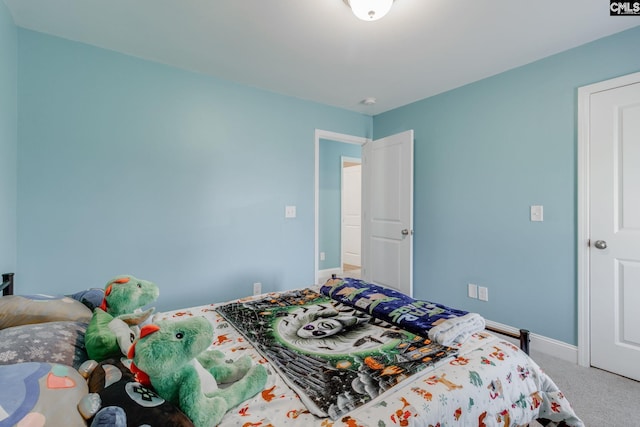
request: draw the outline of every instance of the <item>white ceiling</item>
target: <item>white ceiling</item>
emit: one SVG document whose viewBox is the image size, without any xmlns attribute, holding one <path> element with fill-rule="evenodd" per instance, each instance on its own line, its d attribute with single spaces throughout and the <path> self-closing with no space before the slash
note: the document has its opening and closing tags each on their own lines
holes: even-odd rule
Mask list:
<svg viewBox="0 0 640 427">
<path fill-rule="evenodd" d="M 389 14 L 379 21 L 366 22 L 356 19 L 342 0 L 4 0 L 18 26 L 206 74 L 279 93 L 373 115 L 434 95 L 638 25 L 639 17 L 610 17 L 607 0 L 396 0 Z M 374 96 L 378 102 L 372 106 L 364 105 L 361 101 Z"/>
</svg>

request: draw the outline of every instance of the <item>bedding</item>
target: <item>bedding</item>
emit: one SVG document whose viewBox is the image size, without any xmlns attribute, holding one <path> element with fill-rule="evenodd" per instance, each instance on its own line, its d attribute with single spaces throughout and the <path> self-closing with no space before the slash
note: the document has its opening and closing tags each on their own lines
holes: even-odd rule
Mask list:
<svg viewBox="0 0 640 427">
<path fill-rule="evenodd" d="M 72 366 L 76 369 L 88 359 L 84 344 L 84 335 L 88 325 L 82 322 L 66 321 L 22 325 L 0 330 L 0 365 L 4 365 L 25 362 L 48 362 Z"/>
<path fill-rule="evenodd" d="M 93 313 L 89 308 L 79 301 L 70 297 L 64 296 L 34 295 L 13 295 L 0 298 L 0 329 L 26 324 L 43 323 L 57 321 L 72 321 L 89 322 Z"/>
<path fill-rule="evenodd" d="M 312 426 L 321 427 L 462 426 L 510 426 L 526 425 L 538 418 L 547 425 L 584 426 L 561 391 L 533 360 L 517 347 L 504 339 L 485 331 L 473 333 L 464 343 L 454 345 L 455 353 L 435 364 L 430 364 L 407 380 L 335 419 L 314 415 L 262 352 L 259 345 L 254 345 L 220 312 L 229 312 L 224 307 L 230 304 L 261 304 L 265 301 L 273 301 L 274 307 L 283 308 L 281 298 L 284 292 L 247 298 L 225 303 L 217 303 L 157 314 L 157 319 L 178 318 L 189 316 L 204 316 L 214 325 L 216 333 L 212 347 L 235 359 L 248 353 L 257 363 L 262 363 L 270 367 L 271 374 L 264 391 L 228 413 L 223 419 L 222 426 Z M 259 306 L 264 310 L 270 310 L 269 306 Z M 257 318 L 253 323 L 245 320 L 245 324 L 256 324 Z"/>
<path fill-rule="evenodd" d="M 331 299 L 309 289 L 305 289 L 267 296 L 261 299 L 244 302 L 236 302 L 218 306 L 217 311 L 257 349 L 263 354 L 270 364 L 294 390 L 313 414 L 335 420 L 378 397 L 382 392 L 409 380 L 426 367 L 455 353 L 455 349 L 437 344 L 344 305 L 333 303 Z"/>
<path fill-rule="evenodd" d="M 85 425 L 84 419 L 75 408 L 82 397 L 87 394 L 87 385 L 85 380 L 74 368 L 58 364 L 31 362 L 0 366 L 0 377 L 2 381 L 0 389 L 0 426 L 15 426 L 19 427 L 28 426 L 53 426 L 80 427 Z"/>
<path fill-rule="evenodd" d="M 320 427 L 463 426 L 511 426 L 526 425 L 537 418 L 543 425 L 584 426 L 563 394 L 533 360 L 511 343 L 484 330 L 478 330 L 450 345 L 443 345 L 431 340 L 425 330 L 411 332 L 341 302 L 321 292 L 321 287 L 317 286 L 170 311 L 156 314 L 154 320 L 202 316 L 214 325 L 215 334 L 211 349 L 220 350 L 233 361 L 247 354 L 255 363 L 263 364 L 269 372 L 267 383 L 262 392 L 229 411 L 222 420 L 221 426 L 285 427 L 290 426 Z M 13 358 L 0 368 L 0 378 L 8 378 L 8 369 L 35 369 L 57 373 L 54 384 L 66 384 L 62 373 L 74 371 L 75 362 L 48 360 L 44 363 L 15 363 Z M 340 384 L 320 385 L 324 395 L 336 396 L 329 404 L 302 392 L 298 381 L 311 381 L 310 368 L 300 370 L 309 361 L 319 376 L 343 376 L 351 380 Z M 111 386 L 121 380 L 107 381 L 106 377 L 118 370 L 124 379 L 128 374 L 120 361 L 114 359 L 93 388 L 101 395 L 114 394 L 109 403 L 122 397 Z M 0 394 L 0 426 L 15 425 L 16 412 L 9 394 Z M 65 408 L 76 417 L 77 398 L 53 399 L 55 408 L 38 409 L 38 414 Z M 333 340 L 318 341 L 318 336 L 326 336 L 332 325 L 339 332 L 329 335 Z M 17 347 L 15 343 L 0 347 L 0 355 Z M 40 419 L 40 426 L 66 425 Z M 52 331 L 55 321 L 38 324 Z M 24 419 L 40 416 L 29 411 Z M 285 354 L 294 364 L 282 363 Z M 275 341 L 277 352 L 265 341 Z M 15 325 L 0 332 L 8 332 L 21 325 Z M 323 343 L 314 347 L 309 342 L 314 340 Z M 336 339 L 342 335 L 348 335 L 349 340 Z M 74 323 L 70 318 L 56 321 Z M 419 352 L 423 357 L 413 358 Z"/>
<path fill-rule="evenodd" d="M 471 334 L 485 329 L 485 321 L 479 314 L 451 308 L 441 304 L 412 298 L 393 289 L 366 282 L 359 279 L 349 278 L 329 280 L 319 291 L 339 302 L 396 325 L 416 334 L 428 336 L 428 338 L 443 345 L 449 346 L 457 342 L 463 343 Z"/>
</svg>

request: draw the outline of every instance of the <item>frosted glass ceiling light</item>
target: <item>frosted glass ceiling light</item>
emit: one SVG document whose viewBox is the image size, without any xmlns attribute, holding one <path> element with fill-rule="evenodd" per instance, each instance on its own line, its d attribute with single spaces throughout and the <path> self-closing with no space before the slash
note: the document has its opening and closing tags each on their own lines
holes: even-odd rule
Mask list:
<svg viewBox="0 0 640 427">
<path fill-rule="evenodd" d="M 364 21 L 375 21 L 385 16 L 389 12 L 394 0 L 345 0 L 351 8 L 355 16 Z"/>
</svg>

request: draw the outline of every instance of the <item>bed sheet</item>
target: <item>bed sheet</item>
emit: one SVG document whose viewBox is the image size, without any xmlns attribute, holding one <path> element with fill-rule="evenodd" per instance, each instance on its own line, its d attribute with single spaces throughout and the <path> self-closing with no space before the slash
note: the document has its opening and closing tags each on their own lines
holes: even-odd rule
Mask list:
<svg viewBox="0 0 640 427">
<path fill-rule="evenodd" d="M 424 370 L 365 405 L 354 410 L 337 420 L 317 417 L 310 412 L 296 394 L 269 364 L 267 360 L 231 325 L 216 311 L 217 303 L 157 314 L 153 320 L 205 316 L 214 325 L 215 333 L 211 348 L 222 351 L 232 359 L 248 354 L 256 362 L 269 367 L 269 378 L 264 390 L 256 396 L 228 412 L 220 425 L 227 427 L 283 427 L 290 426 L 323 427 L 452 426 L 523 426 L 536 419 L 551 420 L 549 425 L 584 426 L 563 394 L 535 362 L 513 344 L 497 336 L 484 331 L 475 334 L 462 345 L 457 345 L 458 354 Z M 238 301 L 247 301 L 260 297 L 252 297 Z"/>
</svg>

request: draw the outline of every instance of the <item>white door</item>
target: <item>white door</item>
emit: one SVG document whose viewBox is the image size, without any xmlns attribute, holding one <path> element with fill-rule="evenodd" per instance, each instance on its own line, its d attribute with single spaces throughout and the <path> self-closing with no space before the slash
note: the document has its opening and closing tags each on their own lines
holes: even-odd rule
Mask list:
<svg viewBox="0 0 640 427">
<path fill-rule="evenodd" d="M 363 242 L 362 275 L 365 280 L 396 289 L 408 295 L 413 293 L 412 279 L 413 213 L 413 129 L 404 132 L 364 144 L 363 149 Z"/>
<path fill-rule="evenodd" d="M 590 95 L 589 142 L 589 210 L 590 316 L 590 347 L 591 365 L 640 381 L 640 165 L 640 74 L 634 83 L 594 93 Z"/>
<path fill-rule="evenodd" d="M 342 163 L 342 189 L 341 193 L 342 209 L 341 237 L 342 255 L 342 263 L 357 267 L 361 267 L 361 160 L 343 159 Z"/>
</svg>

